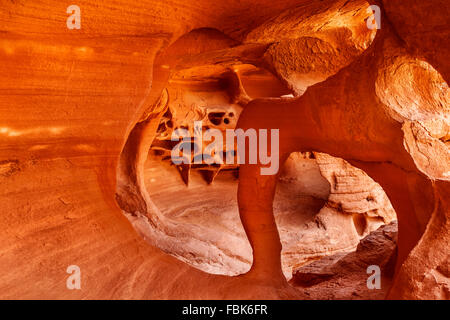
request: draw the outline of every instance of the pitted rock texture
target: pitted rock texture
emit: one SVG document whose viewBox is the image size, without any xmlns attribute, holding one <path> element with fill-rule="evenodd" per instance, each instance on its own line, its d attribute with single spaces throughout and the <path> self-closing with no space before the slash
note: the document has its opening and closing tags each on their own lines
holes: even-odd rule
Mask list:
<svg viewBox="0 0 450 320">
<path fill-rule="evenodd" d="M 450 194 L 449 117 L 450 45 L 449 0 L 279 0 L 234 0 L 223 2 L 207 0 L 81 1 L 81 30 L 66 29 L 67 3 L 54 0 L 32 2 L 21 0 L 0 3 L 0 210 L 0 298 L 103 299 L 327 299 L 332 298 L 449 299 Z M 183 127 L 193 119 L 205 119 L 211 127 L 280 128 L 280 175 L 260 176 L 260 164 L 225 168 L 178 168 L 167 162 L 167 136 L 175 126 Z M 398 219 L 398 237 L 393 276 L 376 295 L 367 295 L 360 287 L 360 255 L 384 263 L 389 252 L 361 244 L 345 267 L 331 257 L 354 250 L 362 238 L 394 219 Z M 316 260 L 330 262 L 332 277 L 309 288 L 292 287 L 287 281 L 293 272 Z M 71 265 L 78 265 L 82 272 L 82 290 L 66 290 L 67 267 Z M 381 8 L 381 30 L 367 28 L 371 4 Z"/>
<path fill-rule="evenodd" d="M 323 154 L 295 153 L 287 160 L 279 179 L 274 205 L 274 210 L 283 246 L 283 272 L 289 280 L 292 275 L 292 269 L 334 253 L 351 251 L 355 249 L 361 238 L 380 226 L 395 219 L 395 213 L 381 188 L 362 172 L 341 160 Z M 147 223 L 145 218 L 131 220 L 149 242 L 188 263 L 207 272 L 230 275 L 237 275 L 249 270 L 252 259 L 251 251 L 239 218 L 236 196 L 238 184 L 238 177 L 234 171 L 221 171 L 210 185 L 199 171 L 191 172 L 188 187 L 175 167 L 158 156 L 150 155 L 145 165 L 145 177 L 148 193 L 166 222 L 161 228 L 154 228 Z M 336 193 L 337 187 L 330 187 L 337 175 L 342 183 L 351 179 L 346 188 Z M 342 207 L 338 208 L 334 201 L 338 201 Z M 322 170 L 326 170 L 330 177 L 324 175 Z"/>
</svg>

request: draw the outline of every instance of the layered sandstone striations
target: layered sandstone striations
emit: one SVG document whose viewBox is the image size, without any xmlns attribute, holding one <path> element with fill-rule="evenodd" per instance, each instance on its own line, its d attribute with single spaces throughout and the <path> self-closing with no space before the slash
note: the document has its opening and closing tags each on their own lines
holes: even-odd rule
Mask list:
<svg viewBox="0 0 450 320">
<path fill-rule="evenodd" d="M 450 299 L 449 249 L 450 241 L 449 172 L 449 26 L 450 5 L 447 0 L 331 1 L 298 0 L 166 1 L 81 1 L 81 30 L 66 29 L 67 5 L 58 1 L 29 2 L 20 0 L 0 3 L 0 213 L 0 298 L 147 298 L 237 299 L 241 298 L 292 299 L 365 298 Z M 193 130 L 192 121 L 201 119 L 207 127 L 222 130 L 238 128 L 280 128 L 280 170 L 277 176 L 260 176 L 260 165 L 220 166 L 174 166 L 167 157 L 171 147 L 168 138 L 176 127 Z M 388 269 L 382 291 L 372 295 L 363 290 L 361 273 L 367 263 L 379 263 Z M 67 266 L 78 265 L 82 272 L 82 290 L 66 289 Z M 381 7 L 381 29 L 368 29 L 369 4 Z M 398 219 L 398 240 L 394 242 L 394 226 L 378 227 Z"/>
</svg>

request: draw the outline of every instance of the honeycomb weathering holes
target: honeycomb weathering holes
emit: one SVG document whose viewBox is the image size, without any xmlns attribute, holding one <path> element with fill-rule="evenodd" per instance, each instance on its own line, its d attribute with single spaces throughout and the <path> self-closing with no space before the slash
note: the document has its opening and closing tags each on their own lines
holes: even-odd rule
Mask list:
<svg viewBox="0 0 450 320">
<path fill-rule="evenodd" d="M 194 121 L 202 121 L 204 129 L 217 129 L 222 131 L 235 128 L 240 114 L 250 100 L 259 97 L 286 97 L 292 93 L 278 77 L 262 68 L 265 58 L 256 50 L 256 60 L 249 64 L 246 56 L 216 64 L 214 60 L 217 50 L 239 52 L 239 45 L 213 30 L 206 29 L 192 32 L 195 37 L 203 37 L 213 32 L 217 38 L 212 48 L 203 47 L 192 50 L 188 49 L 176 50 L 190 45 L 189 34 L 179 39 L 165 54 L 175 56 L 178 61 L 167 82 L 154 113 L 146 112 L 132 132 L 122 155 L 126 163 L 135 161 L 125 173 L 132 176 L 120 179 L 117 199 L 135 228 L 151 243 L 184 261 L 208 272 L 234 275 L 247 271 L 252 261 L 251 250 L 239 219 L 236 198 L 238 177 L 238 165 L 172 165 L 170 153 L 176 142 L 171 141 L 172 134 L 178 127 L 192 133 Z M 306 226 L 323 219 L 319 227 L 323 229 L 328 211 L 316 216 L 327 201 L 327 180 L 321 175 L 313 152 L 300 157 L 308 171 L 297 170 L 290 173 L 292 177 L 281 182 L 283 186 L 277 193 L 277 199 L 284 199 L 284 205 L 275 200 L 278 223 L 284 247 L 283 270 L 287 278 L 291 277 L 293 267 L 327 254 L 327 250 L 319 246 L 313 253 L 307 253 L 306 243 L 301 244 L 295 235 L 302 227 L 295 222 L 304 219 Z M 309 181 L 300 190 L 300 198 L 289 202 L 289 185 L 298 180 L 298 175 Z M 345 239 L 335 247 L 336 252 L 355 247 L 359 238 Z M 218 236 L 217 232 L 209 232 L 206 228 L 220 228 L 226 235 Z M 202 65 L 211 63 L 215 66 L 207 71 Z M 319 243 L 324 235 L 311 236 Z M 199 146 L 192 140 L 192 150 L 198 150 Z M 295 218 L 299 211 L 305 211 L 299 217 Z M 182 50 L 189 52 L 183 57 Z"/>
</svg>

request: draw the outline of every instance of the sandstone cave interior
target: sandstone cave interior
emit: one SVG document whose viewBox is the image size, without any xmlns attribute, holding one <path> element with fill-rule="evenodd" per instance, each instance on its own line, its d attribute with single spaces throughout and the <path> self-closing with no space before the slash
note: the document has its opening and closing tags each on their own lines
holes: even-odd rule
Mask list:
<svg viewBox="0 0 450 320">
<path fill-rule="evenodd" d="M 112 87 L 131 96 L 133 92 L 141 92 L 128 106 L 126 115 L 96 112 L 88 116 L 102 119 L 108 136 L 98 149 L 96 124 L 81 130 L 83 137 L 75 149 L 63 156 L 80 171 L 65 178 L 93 173 L 91 194 L 102 194 L 96 200 L 82 194 L 80 202 L 104 201 L 107 208 L 116 208 L 115 227 L 103 235 L 112 223 L 105 212 L 90 223 L 98 228 L 86 238 L 93 242 L 98 237 L 126 246 L 123 255 L 124 270 L 129 263 L 133 271 L 120 271 L 131 291 L 98 282 L 98 288 L 82 297 L 184 298 L 367 299 L 401 298 L 424 299 L 450 299 L 449 250 L 449 171 L 450 105 L 448 45 L 437 54 L 430 42 L 449 40 L 449 25 L 438 33 L 443 20 L 438 17 L 432 38 L 429 32 L 434 22 L 426 20 L 412 31 L 404 26 L 413 24 L 400 1 L 281 1 L 277 4 L 265 3 L 252 14 L 250 1 L 232 1 L 222 16 L 215 13 L 194 23 L 171 17 L 168 23 L 156 9 L 154 14 L 162 26 L 149 24 L 143 32 L 150 40 L 130 39 L 111 40 L 108 44 L 81 36 L 82 48 L 67 40 L 32 40 L 41 60 L 62 48 L 79 47 L 75 62 L 113 79 L 98 82 L 98 95 L 108 95 Z M 224 134 L 228 128 L 280 128 L 280 170 L 277 176 L 259 176 L 252 165 L 224 164 L 173 164 L 171 157 L 173 131 L 181 128 L 194 135 L 194 121 L 201 121 L 203 130 L 217 129 Z M 11 167 L 25 176 L 29 170 L 51 170 L 53 159 L 61 159 L 60 154 L 46 153 L 47 147 L 34 147 L 31 159 L 15 162 L 0 162 L 0 179 L 16 179 Z M 366 285 L 367 269 L 371 265 L 380 266 L 382 290 L 369 290 Z M 382 28 L 368 28 L 368 21 L 373 13 L 367 7 L 378 3 L 382 9 Z M 119 62 L 113 72 L 104 71 L 97 59 L 104 59 L 110 51 Z M 2 47 L 20 51 L 19 39 L 6 39 Z M 414 13 L 418 14 L 429 7 L 414 0 L 408 0 Z M 43 157 L 49 168 L 35 169 L 26 163 L 38 163 Z M 103 108 L 125 98 L 112 94 Z M 23 135 L 15 136 L 5 129 L 1 133 L 9 139 L 25 139 Z M 152 293 L 143 286 L 145 281 L 162 290 Z M 203 0 L 198 5 L 205 13 L 212 2 Z M 170 278 L 187 277 L 185 288 Z M 86 265 L 98 265 L 103 258 L 91 258 Z M 189 1 L 193 13 L 185 14 L 195 22 L 195 6 Z M 450 6 L 440 1 L 430 1 L 429 6 Z M 83 119 L 74 109 L 65 116 Z M 56 172 L 64 172 L 65 166 L 55 161 Z M 68 205 L 64 191 L 57 202 Z M 117 120 L 116 127 L 110 127 L 109 116 Z M 255 16 L 246 21 L 243 11 Z M 193 151 L 203 148 L 192 141 Z M 77 120 L 72 123 L 74 127 L 85 125 Z M 95 108 L 95 92 L 89 103 Z M 82 72 L 75 65 L 70 73 Z M 77 136 L 74 128 L 66 137 Z M 96 21 L 87 21 L 94 31 Z M 95 206 L 94 212 L 109 211 Z M 67 221 L 79 221 L 76 214 Z M 80 239 L 85 230 L 79 225 Z M 63 57 L 55 63 L 66 64 Z M 222 290 L 207 289 L 218 285 Z M 237 150 L 226 150 L 235 156 Z"/>
</svg>

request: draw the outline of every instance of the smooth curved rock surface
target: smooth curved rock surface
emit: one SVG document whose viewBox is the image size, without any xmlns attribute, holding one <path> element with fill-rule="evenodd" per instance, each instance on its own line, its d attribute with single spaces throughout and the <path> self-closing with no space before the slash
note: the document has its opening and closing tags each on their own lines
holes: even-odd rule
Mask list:
<svg viewBox="0 0 450 320">
<path fill-rule="evenodd" d="M 356 249 L 358 242 L 380 226 L 398 219 L 398 252 L 389 290 L 367 299 L 449 299 L 450 190 L 449 183 L 449 29 L 450 3 L 446 0 L 333 1 L 295 0 L 270 1 L 236 0 L 221 2 L 207 0 L 185 1 L 81 1 L 81 30 L 66 28 L 67 4 L 53 0 L 31 3 L 19 0 L 0 3 L 0 220 L 0 298 L 103 299 L 309 299 L 346 298 L 357 285 L 348 270 L 332 277 L 348 286 L 337 295 L 334 288 L 325 286 L 314 292 L 291 286 L 286 279 L 306 264 L 333 254 L 345 254 Z M 172 167 L 163 157 L 170 124 L 182 127 L 198 116 L 222 130 L 226 128 L 280 128 L 280 175 L 260 176 L 258 164 L 216 170 Z M 68 290 L 66 286 L 69 265 L 78 265 L 82 273 L 82 290 Z M 367 29 L 368 5 L 377 5 L 382 8 L 381 30 Z M 222 193 L 222 203 L 214 205 Z M 356 252 L 366 249 L 360 244 Z"/>
</svg>

